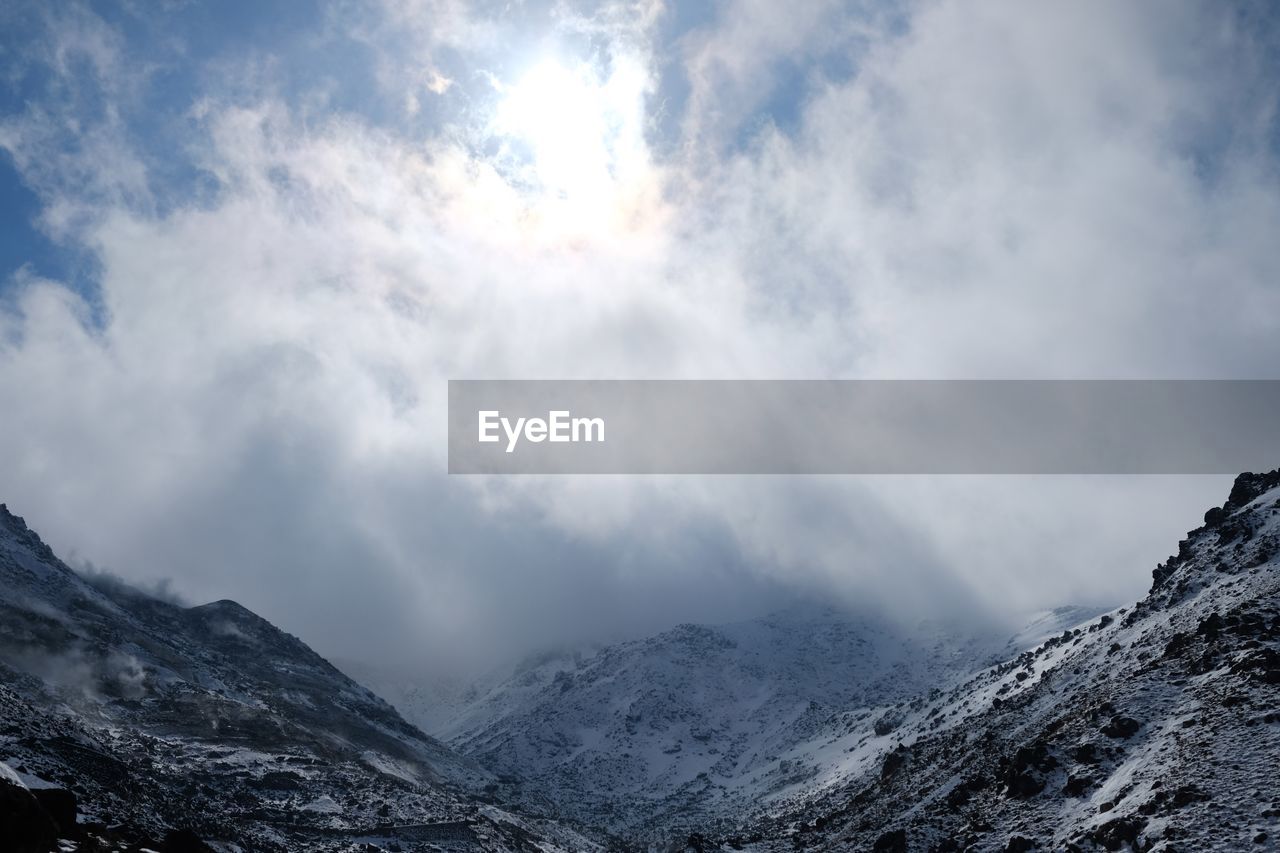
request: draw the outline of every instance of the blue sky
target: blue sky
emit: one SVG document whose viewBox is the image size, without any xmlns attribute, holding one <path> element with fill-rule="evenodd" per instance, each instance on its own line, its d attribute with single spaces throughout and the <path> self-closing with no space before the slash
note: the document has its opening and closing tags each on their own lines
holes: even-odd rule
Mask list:
<svg viewBox="0 0 1280 853">
<path fill-rule="evenodd" d="M 1277 30 L 1267 3 L 1061 4 L 930 2 L 468 3 L 461 0 L 343 0 L 311 3 L 7 3 L 0 15 L 0 372 L 0 493 L 63 551 L 146 584 L 166 579 L 192 600 L 232 596 L 335 653 L 375 656 L 394 648 L 483 646 L 494 653 L 752 614 L 790 596 L 833 597 L 916 617 L 941 610 L 985 616 L 1074 601 L 1118 601 L 1142 591 L 1152 566 L 1224 491 L 1220 479 L 1159 479 L 461 480 L 444 476 L 444 389 L 448 377 L 937 378 L 1270 377 L 1280 360 Z"/>
</svg>

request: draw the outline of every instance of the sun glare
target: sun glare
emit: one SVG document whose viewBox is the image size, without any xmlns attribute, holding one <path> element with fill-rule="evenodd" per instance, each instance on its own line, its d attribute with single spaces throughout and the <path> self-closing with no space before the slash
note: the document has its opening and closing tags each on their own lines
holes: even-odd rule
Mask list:
<svg viewBox="0 0 1280 853">
<path fill-rule="evenodd" d="M 643 180 L 649 163 L 643 137 L 643 116 L 646 79 L 642 67 L 626 62 L 614 62 L 611 73 L 606 78 L 590 63 L 568 64 L 549 58 L 531 68 L 515 84 L 500 87 L 500 99 L 494 117 L 494 131 L 527 147 L 530 156 L 529 177 L 544 196 L 543 203 L 560 208 L 560 215 L 585 220 L 607 214 L 637 181 Z"/>
</svg>

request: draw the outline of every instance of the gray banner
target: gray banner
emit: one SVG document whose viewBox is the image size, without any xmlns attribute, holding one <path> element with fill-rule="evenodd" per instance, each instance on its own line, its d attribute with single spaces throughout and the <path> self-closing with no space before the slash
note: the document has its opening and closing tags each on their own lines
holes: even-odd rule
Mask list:
<svg viewBox="0 0 1280 853">
<path fill-rule="evenodd" d="M 829 380 L 808 381 L 450 380 L 449 385 L 449 472 L 456 474 L 1228 474 L 1273 468 L 1280 464 L 1280 380 Z"/>
</svg>

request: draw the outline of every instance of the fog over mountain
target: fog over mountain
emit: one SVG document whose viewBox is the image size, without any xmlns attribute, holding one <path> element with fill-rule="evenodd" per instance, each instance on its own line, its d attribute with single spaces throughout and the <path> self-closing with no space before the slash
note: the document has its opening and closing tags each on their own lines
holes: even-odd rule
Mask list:
<svg viewBox="0 0 1280 853">
<path fill-rule="evenodd" d="M 0 841 L 16 853 L 55 851 L 441 851 L 753 851 L 870 849 L 875 851 L 1236 849 L 1271 844 L 1280 832 L 1280 803 L 1270 782 L 1280 738 L 1273 691 L 1280 678 L 1277 564 L 1280 557 L 1280 470 L 1237 477 L 1229 493 L 1153 572 L 1147 596 L 1107 613 L 1066 606 L 1044 613 L 1009 638 L 951 623 L 923 623 L 904 633 L 874 614 L 791 608 L 761 619 L 718 626 L 688 624 L 641 641 L 530 659 L 508 674 L 463 684 L 378 685 L 407 718 L 296 639 L 232 600 L 185 608 L 118 583 L 90 582 L 65 565 L 25 522 L 0 504 Z"/>
</svg>

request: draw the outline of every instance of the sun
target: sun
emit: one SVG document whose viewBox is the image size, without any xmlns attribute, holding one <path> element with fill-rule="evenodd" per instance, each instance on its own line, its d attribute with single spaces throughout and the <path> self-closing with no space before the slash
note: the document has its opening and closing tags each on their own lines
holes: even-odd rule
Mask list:
<svg viewBox="0 0 1280 853">
<path fill-rule="evenodd" d="M 496 95 L 488 125 L 489 139 L 498 141 L 498 152 L 484 155 L 517 228 L 513 233 L 544 245 L 583 247 L 626 238 L 638 246 L 641 233 L 656 233 L 664 216 L 662 167 L 655 163 L 648 144 L 646 106 L 654 87 L 649 56 L 617 50 L 600 61 L 574 60 L 558 54 L 545 55 L 508 81 L 493 79 Z"/>
<path fill-rule="evenodd" d="M 637 142 L 643 147 L 640 131 L 643 114 L 643 93 L 623 67 L 604 77 L 591 63 L 568 64 L 556 59 L 546 59 L 530 68 L 515 84 L 501 87 L 494 125 L 497 133 L 522 142 L 530 151 L 532 174 L 543 190 L 560 199 L 587 206 L 605 201 L 634 164 Z"/>
</svg>

